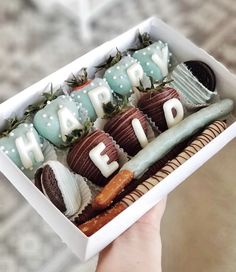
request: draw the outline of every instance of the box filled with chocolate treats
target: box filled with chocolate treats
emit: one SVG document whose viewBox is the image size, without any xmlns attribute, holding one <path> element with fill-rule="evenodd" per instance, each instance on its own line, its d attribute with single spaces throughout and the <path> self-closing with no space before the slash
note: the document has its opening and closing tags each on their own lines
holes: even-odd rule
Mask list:
<svg viewBox="0 0 236 272">
<path fill-rule="evenodd" d="M 96 254 L 114 240 L 160 200 L 175 188 L 236 136 L 236 93 L 232 91 L 236 88 L 236 77 L 211 56 L 157 18 L 151 18 L 116 38 L 102 45 L 23 91 L 0 105 L 0 170 L 79 258 L 84 262 Z"/>
</svg>

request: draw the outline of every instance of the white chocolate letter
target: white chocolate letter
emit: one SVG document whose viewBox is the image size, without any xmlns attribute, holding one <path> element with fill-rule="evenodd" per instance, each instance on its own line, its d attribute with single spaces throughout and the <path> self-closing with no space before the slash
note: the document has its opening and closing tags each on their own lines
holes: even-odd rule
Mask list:
<svg viewBox="0 0 236 272">
<path fill-rule="evenodd" d="M 184 115 L 184 110 L 182 105 L 180 101 L 176 98 L 173 98 L 167 101 L 163 104 L 163 107 L 165 118 L 168 128 L 172 127 L 177 124 L 183 119 Z M 174 117 L 172 110 L 173 109 L 177 110 L 176 111 L 176 116 Z"/>
<path fill-rule="evenodd" d="M 61 132 L 62 139 L 65 143 L 66 139 L 66 135 L 68 135 L 75 129 L 81 129 L 83 126 L 81 124 L 72 113 L 68 108 L 64 107 L 58 111 L 58 115 Z"/>
<path fill-rule="evenodd" d="M 23 139 L 23 137 L 20 137 L 16 138 L 15 142 L 21 161 L 23 165 L 26 169 L 31 168 L 33 165 L 33 163 L 30 157 L 29 153 L 31 153 L 34 155 L 35 159 L 37 162 L 41 162 L 44 161 L 44 157 L 39 144 L 37 141 L 33 132 L 27 132 L 26 135 L 28 142 L 26 143 Z"/>
<path fill-rule="evenodd" d="M 144 148 L 148 143 L 148 141 L 142 126 L 139 120 L 139 119 L 136 118 L 132 120 L 132 126 L 135 134 L 142 148 Z"/>
<path fill-rule="evenodd" d="M 98 87 L 89 91 L 88 94 L 89 97 L 96 113 L 98 117 L 104 117 L 103 104 L 110 102 L 112 97 L 111 93 L 109 89 L 105 87 Z"/>
<path fill-rule="evenodd" d="M 157 65 L 161 71 L 162 76 L 164 77 L 168 75 L 168 61 L 169 55 L 168 46 L 164 46 L 161 50 L 160 48 L 160 54 L 156 53 L 152 55 L 152 59 L 155 64 L 157 64 Z"/>
<path fill-rule="evenodd" d="M 108 177 L 115 171 L 119 168 L 119 166 L 118 162 L 114 161 L 109 164 L 106 163 L 110 160 L 109 159 L 108 155 L 101 155 L 102 151 L 106 148 L 105 144 L 102 142 L 101 142 L 89 152 L 89 156 L 90 158 L 96 166 L 101 172 L 103 176 L 107 178 Z"/>
<path fill-rule="evenodd" d="M 127 69 L 127 73 L 133 87 L 138 87 L 140 85 L 140 81 L 143 77 L 144 74 L 143 69 L 141 65 L 137 63 L 136 63 L 132 65 Z"/>
</svg>

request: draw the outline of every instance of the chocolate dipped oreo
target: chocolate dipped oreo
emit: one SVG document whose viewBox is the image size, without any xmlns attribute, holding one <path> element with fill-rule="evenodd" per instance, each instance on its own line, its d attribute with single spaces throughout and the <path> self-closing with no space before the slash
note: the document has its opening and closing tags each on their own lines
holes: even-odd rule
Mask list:
<svg viewBox="0 0 236 272">
<path fill-rule="evenodd" d="M 123 109 L 115 115 L 108 120 L 104 127 L 104 131 L 110 134 L 113 138 L 129 155 L 134 156 L 137 152 L 143 148 L 142 143 L 138 134 L 142 129 L 146 136 L 148 128 L 148 124 L 144 114 L 137 108 L 128 107 Z M 137 130 L 134 126 L 138 125 Z"/>
<path fill-rule="evenodd" d="M 62 194 L 58 186 L 58 182 L 56 178 L 52 168 L 48 165 L 46 165 L 46 166 L 38 170 L 35 175 L 35 184 L 51 201 L 60 211 L 64 213 L 66 210 L 66 208 L 64 200 L 62 196 Z"/>
<path fill-rule="evenodd" d="M 38 189 L 49 198 L 52 203 L 64 214 L 69 217 L 74 215 L 80 210 L 82 206 L 88 204 L 91 198 L 91 193 L 89 188 L 83 180 L 83 178 L 73 174 L 64 166 L 60 162 L 56 161 L 48 161 L 43 167 L 39 168 L 35 174 L 35 184 Z"/>
<path fill-rule="evenodd" d="M 170 84 L 170 86 L 176 89 L 180 96 L 181 101 L 190 112 L 205 107 L 215 101 L 217 94 L 215 91 L 216 81 L 214 72 L 208 65 L 203 62 L 199 61 L 188 61 L 184 63 L 181 63 L 174 68 L 171 74 L 171 78 L 174 80 Z"/>
<path fill-rule="evenodd" d="M 216 83 L 216 77 L 213 71 L 209 65 L 204 62 L 197 60 L 191 60 L 189 61 L 184 62 L 184 63 L 191 72 L 209 91 L 213 92 L 215 91 Z"/>
<path fill-rule="evenodd" d="M 118 151 L 113 141 L 109 135 L 102 131 L 98 129 L 83 138 L 77 141 L 71 148 L 68 153 L 67 158 L 67 162 L 70 168 L 75 172 L 85 177 L 94 183 L 100 186 L 104 186 L 109 180 L 112 174 L 117 170 L 119 166 L 117 162 L 119 158 Z M 105 158 L 105 163 L 100 168 L 100 161 Z M 94 150 L 98 157 L 94 156 Z M 105 165 L 105 170 L 101 168 Z M 96 148 L 98 151 L 97 153 Z"/>
</svg>

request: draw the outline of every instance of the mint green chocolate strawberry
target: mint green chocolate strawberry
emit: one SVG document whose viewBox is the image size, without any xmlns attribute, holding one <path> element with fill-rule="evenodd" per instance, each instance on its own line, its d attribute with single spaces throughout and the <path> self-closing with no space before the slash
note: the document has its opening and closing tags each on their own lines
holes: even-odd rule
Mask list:
<svg viewBox="0 0 236 272">
<path fill-rule="evenodd" d="M 103 108 L 103 104 L 107 103 L 112 101 L 112 92 L 113 92 L 107 83 L 106 80 L 100 78 L 96 78 L 93 80 L 89 80 L 81 86 L 76 84 L 72 86 L 73 90 L 70 95 L 79 105 L 82 108 L 86 111 L 88 117 L 91 121 L 95 121 L 98 117 L 103 117 L 104 113 Z"/>
<path fill-rule="evenodd" d="M 161 41 L 159 41 L 150 45 L 145 48 L 138 50 L 133 54 L 133 58 L 134 58 L 138 61 L 139 61 L 146 75 L 153 78 L 155 81 L 160 80 L 161 80 L 167 76 L 169 67 L 171 53 L 169 53 L 168 44 Z"/>
<path fill-rule="evenodd" d="M 40 137 L 33 125 L 34 124 L 24 122 L 21 123 L 13 129 L 8 131 L 1 134 L 0 143 L 0 147 L 1 151 L 5 153 L 25 174 L 29 176 L 30 172 L 32 172 L 31 176 L 33 175 L 33 171 L 41 165 L 44 160 L 44 156 L 42 150 L 43 145 Z"/>
<path fill-rule="evenodd" d="M 83 118 L 81 113 L 80 115 L 80 106 L 68 95 L 61 95 L 52 101 L 48 101 L 46 106 L 42 109 L 37 112 L 34 117 L 33 123 L 39 134 L 45 138 L 58 147 L 64 146 L 67 140 L 67 136 L 74 130 L 83 128 Z"/>
<path fill-rule="evenodd" d="M 144 75 L 143 69 L 141 65 L 140 65 L 138 61 L 130 56 L 125 56 L 117 63 L 105 71 L 104 77 L 107 81 L 107 82 L 113 91 L 123 96 L 129 96 L 132 92 L 132 87 L 138 87 L 140 84 L 140 80 L 142 80 Z"/>
</svg>

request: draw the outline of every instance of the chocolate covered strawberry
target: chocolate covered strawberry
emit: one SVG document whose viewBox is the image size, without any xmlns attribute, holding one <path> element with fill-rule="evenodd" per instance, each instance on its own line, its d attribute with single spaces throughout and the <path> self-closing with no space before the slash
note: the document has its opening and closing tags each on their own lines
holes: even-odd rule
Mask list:
<svg viewBox="0 0 236 272">
<path fill-rule="evenodd" d="M 84 67 L 80 72 L 78 76 L 73 75 L 73 77 L 65 82 L 72 88 L 70 95 L 74 100 L 74 101 L 78 103 L 80 109 L 83 109 L 86 114 L 91 121 L 95 121 L 99 117 L 103 117 L 104 114 L 102 104 L 112 101 L 112 91 L 107 82 L 100 78 L 96 78 L 92 80 L 88 78 L 87 72 Z"/>
<path fill-rule="evenodd" d="M 179 95 L 175 89 L 170 87 L 164 86 L 171 81 L 164 81 L 160 83 L 156 84 L 151 80 L 151 87 L 146 89 L 140 87 L 139 90 L 143 93 L 137 105 L 139 109 L 149 117 L 161 131 L 165 131 L 170 125 L 171 121 L 175 122 L 175 117 L 179 117 L 176 119 L 181 120 L 183 117 L 183 109 L 179 100 Z M 166 104 L 167 101 L 170 101 L 169 105 Z M 173 104 L 173 107 L 170 105 Z M 177 104 L 178 108 L 176 106 Z"/>
<path fill-rule="evenodd" d="M 87 70 L 86 68 L 82 68 L 77 75 L 72 74 L 71 78 L 70 78 L 65 81 L 68 86 L 72 88 L 72 91 L 78 91 L 80 90 L 90 83 L 92 80 L 88 78 Z"/>
<path fill-rule="evenodd" d="M 43 154 L 43 141 L 33 125 L 33 124 L 23 120 L 18 120 L 17 118 L 9 119 L 9 124 L 8 128 L 4 131 L 0 133 L 0 150 L 12 160 L 30 179 L 33 175 L 35 170 L 42 164 L 45 159 L 45 154 Z"/>
<path fill-rule="evenodd" d="M 124 97 L 126 96 L 130 96 L 133 92 L 132 88 L 140 85 L 140 80 L 142 80 L 144 75 L 143 68 L 138 61 L 129 55 L 127 55 L 127 52 L 122 53 L 117 48 L 117 52 L 114 56 L 110 55 L 106 61 L 100 65 L 96 67 L 99 70 L 105 70 L 103 78 L 108 83 L 110 87 L 115 93 Z"/>
<path fill-rule="evenodd" d="M 67 162 L 69 166 L 74 172 L 79 174 L 85 177 L 90 180 L 95 184 L 100 186 L 104 186 L 110 179 L 110 177 L 119 167 L 118 161 L 119 157 L 118 151 L 110 136 L 102 131 L 97 129 L 75 142 L 69 151 L 67 157 Z"/>
<path fill-rule="evenodd" d="M 135 59 L 140 63 L 146 76 L 151 76 L 155 80 L 161 80 L 167 76 L 171 67 L 174 63 L 174 59 L 171 52 L 170 53 L 168 44 L 160 40 L 155 42 L 154 42 L 149 34 L 145 32 L 144 34 L 139 33 L 137 38 L 136 44 L 134 48 L 128 49 L 129 52 L 134 52 L 132 56 Z"/>
<path fill-rule="evenodd" d="M 146 136 L 148 128 L 148 124 L 146 119 L 143 113 L 137 108 L 132 107 L 123 105 L 117 105 L 115 106 L 110 103 L 104 106 L 106 114 L 107 113 L 106 117 L 110 118 L 104 127 L 104 131 L 110 134 L 113 138 L 129 155 L 133 156 L 139 151 L 147 144 L 147 140 Z"/>
</svg>

